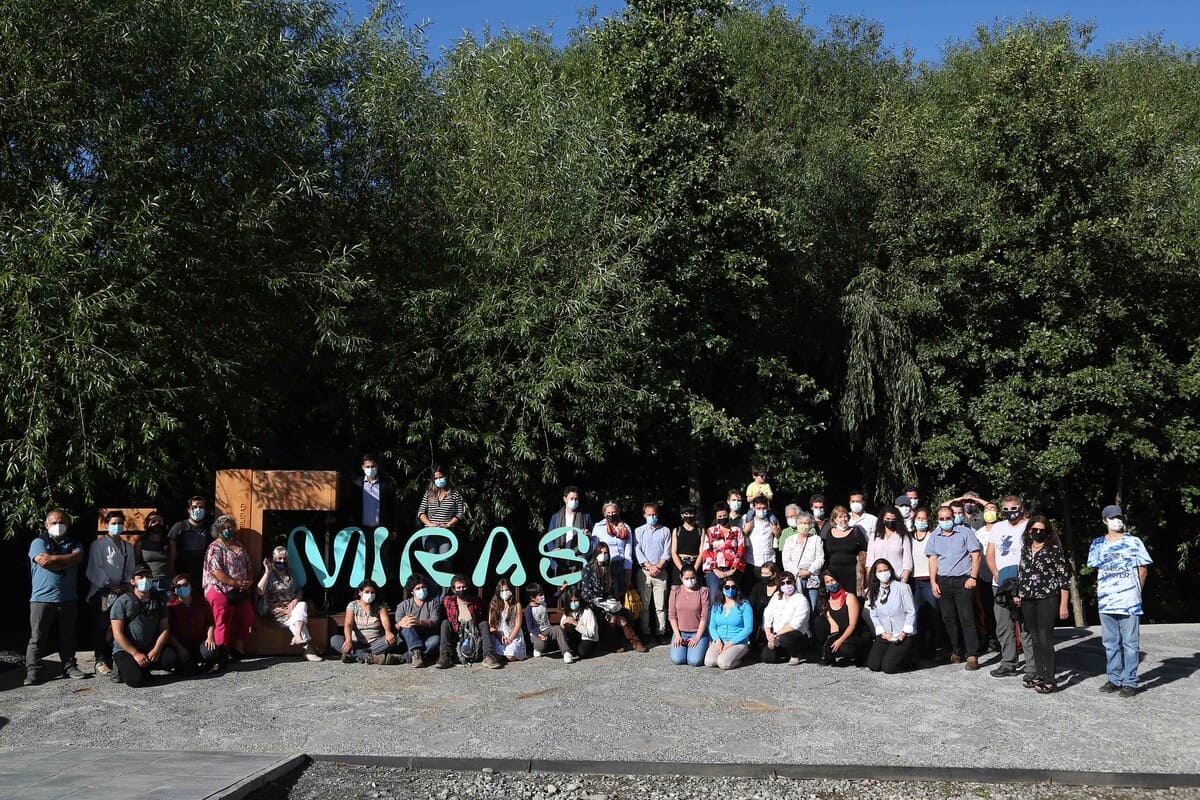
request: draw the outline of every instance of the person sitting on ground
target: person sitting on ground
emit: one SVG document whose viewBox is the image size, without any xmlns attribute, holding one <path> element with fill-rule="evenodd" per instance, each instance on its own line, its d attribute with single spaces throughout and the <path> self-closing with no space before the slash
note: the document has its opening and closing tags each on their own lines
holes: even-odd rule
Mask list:
<svg viewBox="0 0 1200 800">
<path fill-rule="evenodd" d="M 707 631 L 710 612 L 710 601 L 707 586 L 701 585 L 695 567 L 689 565 L 684 567 L 681 573 L 681 585 L 672 588 L 668 606 L 668 615 L 673 634 L 669 655 L 671 662 L 677 665 L 687 664 L 694 667 L 703 665 L 710 641 Z"/>
<path fill-rule="evenodd" d="M 864 629 L 861 617 L 861 608 L 857 596 L 842 586 L 832 572 L 827 569 L 822 571 L 823 591 L 819 601 L 818 616 L 823 636 L 818 636 L 818 641 L 823 641 L 819 663 L 841 667 L 865 661 L 866 651 L 862 633 Z"/>
<path fill-rule="evenodd" d="M 598 654 L 600 646 L 599 637 L 599 629 L 595 613 L 583 599 L 582 595 L 576 587 L 563 590 L 562 597 L 563 614 L 559 621 L 572 652 L 577 653 L 579 658 L 589 658 Z"/>
<path fill-rule="evenodd" d="M 515 592 L 509 580 L 503 577 L 498 580 L 488 612 L 488 626 L 497 658 L 504 661 L 522 661 L 528 656 L 522 627 L 523 619 L 522 607 L 515 597 Z"/>
<path fill-rule="evenodd" d="M 550 623 L 545 594 L 540 584 L 532 583 L 524 587 L 529 601 L 524 610 L 525 627 L 529 634 L 533 649 L 533 658 L 543 657 L 551 643 L 557 643 L 566 664 L 574 663 L 578 658 L 570 646 L 564 631 L 560 625 L 554 625 Z"/>
<path fill-rule="evenodd" d="M 488 619 L 487 610 L 477 593 L 473 591 L 464 575 L 454 575 L 451 584 L 451 592 L 443 598 L 443 609 L 445 617 L 441 625 L 438 661 L 435 666 L 440 670 L 452 667 L 456 659 L 465 665 L 471 663 L 473 659 L 481 659 L 484 666 L 494 670 L 503 666 L 494 653 L 494 647 L 487 623 Z M 473 644 L 469 654 L 459 644 Z"/>
<path fill-rule="evenodd" d="M 131 583 L 133 589 L 116 598 L 110 610 L 113 644 L 114 678 L 132 688 L 143 686 L 150 680 L 152 668 L 173 672 L 180 667 L 181 662 L 175 649 L 170 646 L 169 616 L 164 595 L 153 589 L 152 569 L 143 565 L 136 568 Z"/>
<path fill-rule="evenodd" d="M 750 604 L 741 597 L 740 581 L 732 575 L 722 581 L 723 601 L 714 604 L 710 612 L 709 626 L 711 641 L 705 656 L 705 666 L 718 667 L 722 670 L 734 669 L 740 665 L 749 648 L 749 642 L 753 629 L 753 613 Z"/>
<path fill-rule="evenodd" d="M 872 671 L 893 674 L 901 671 L 910 663 L 913 653 L 916 613 L 912 591 L 905 582 L 896 577 L 893 564 L 885 558 L 875 560 L 870 568 L 866 604 L 876 634 L 868 655 L 867 664 Z"/>
<path fill-rule="evenodd" d="M 407 590 L 409 596 L 401 602 L 395 612 L 396 624 L 407 650 L 406 657 L 415 668 L 424 667 L 428 662 L 428 656 L 438 651 L 441 625 L 444 618 L 443 605 L 430 599 L 429 580 L 422 575 L 414 574 L 409 580 Z"/>
<path fill-rule="evenodd" d="M 46 651 L 50 634 L 57 624 L 57 639 L 62 677 L 77 679 L 86 677 L 76 664 L 77 571 L 83 557 L 81 545 L 67 536 L 66 512 L 56 508 L 46 515 L 41 534 L 31 542 L 28 554 L 31 574 L 30 619 L 31 634 L 26 651 L 26 687 L 39 683 L 38 668 L 40 656 Z"/>
<path fill-rule="evenodd" d="M 630 614 L 615 595 L 614 586 L 615 580 L 607 543 L 599 542 L 591 560 L 584 566 L 581 583 L 583 600 L 594 610 L 600 629 L 602 641 L 611 649 L 620 652 L 624 650 L 623 645 L 619 644 L 618 634 L 626 638 L 636 651 L 645 653 L 647 649 L 638 636 L 634 622 Z"/>
<path fill-rule="evenodd" d="M 786 657 L 789 665 L 799 665 L 802 654 L 809 648 L 811 640 L 810 625 L 810 609 L 806 592 L 798 590 L 796 577 L 790 572 L 784 572 L 779 580 L 780 591 L 772 596 L 763 614 L 762 626 L 765 642 L 759 659 L 764 663 L 777 663 Z"/>
<path fill-rule="evenodd" d="M 279 545 L 273 549 L 272 558 L 263 560 L 264 572 L 255 587 L 256 594 L 265 601 L 263 606 L 274 622 L 292 632 L 291 645 L 303 647 L 305 659 L 314 663 L 323 660 L 315 650 L 308 627 L 307 603 L 302 599 L 302 593 L 296 581 L 290 574 L 287 549 Z"/>
<path fill-rule="evenodd" d="M 400 645 L 392 625 L 387 607 L 379 597 L 378 585 L 369 578 L 358 585 L 358 599 L 350 601 L 346 607 L 342 633 L 331 636 L 331 646 L 335 652 L 340 652 L 344 663 L 366 663 L 380 665 L 392 665 L 401 663 Z"/>
<path fill-rule="evenodd" d="M 176 650 L 181 663 L 180 672 L 187 674 L 197 669 L 208 672 L 220 671 L 224 663 L 224 653 L 215 640 L 215 624 L 211 608 L 202 594 L 194 592 L 190 575 L 181 572 L 172 579 L 168 607 L 171 646 Z"/>
</svg>

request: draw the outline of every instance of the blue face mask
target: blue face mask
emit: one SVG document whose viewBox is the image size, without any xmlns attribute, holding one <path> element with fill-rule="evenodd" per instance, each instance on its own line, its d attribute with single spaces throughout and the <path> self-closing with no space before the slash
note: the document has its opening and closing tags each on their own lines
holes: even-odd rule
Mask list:
<svg viewBox="0 0 1200 800">
<path fill-rule="evenodd" d="M 221 540 L 227 541 L 233 538 L 233 529 L 222 529 L 219 534 Z"/>
<path fill-rule="evenodd" d="M 202 521 L 205 516 L 205 508 L 194 508 L 190 510 L 189 515 L 191 520 L 197 522 Z"/>
<path fill-rule="evenodd" d="M 939 528 L 944 531 L 948 531 L 952 529 L 955 524 L 953 520 L 939 520 L 938 523 Z"/>
<path fill-rule="evenodd" d="M 570 609 L 573 611 L 578 611 L 580 607 L 580 601 L 570 601 Z"/>
<path fill-rule="evenodd" d="M 826 589 L 829 594 L 836 594 L 840 589 L 840 584 L 836 582 L 833 582 L 826 585 Z"/>
<path fill-rule="evenodd" d="M 725 588 L 723 591 L 725 597 L 732 599 L 736 597 L 737 591 L 735 588 Z"/>
<path fill-rule="evenodd" d="M 434 480 L 435 487 L 440 489 L 446 487 L 447 483 L 447 479 L 445 477 L 441 477 Z"/>
<path fill-rule="evenodd" d="M 184 585 L 175 587 L 174 591 L 177 597 L 181 598 L 181 599 L 189 597 L 191 593 L 191 589 L 190 585 Z"/>
<path fill-rule="evenodd" d="M 915 529 L 919 531 L 925 531 L 928 529 L 929 525 L 928 521 L 923 520 L 919 520 L 914 523 Z"/>
<path fill-rule="evenodd" d="M 112 536 L 119 536 L 124 530 L 124 525 L 120 523 L 110 523 L 108 526 L 108 533 Z"/>
<path fill-rule="evenodd" d="M 760 509 L 756 509 L 756 516 L 760 519 L 765 519 L 767 516 L 767 509 L 758 508 Z"/>
<path fill-rule="evenodd" d="M 152 585 L 152 578 L 138 578 L 135 582 L 135 586 L 138 591 L 145 593 L 149 591 Z"/>
<path fill-rule="evenodd" d="M 962 525 L 965 520 L 965 516 L 962 514 L 955 514 L 953 520 L 954 524 L 958 525 Z"/>
<path fill-rule="evenodd" d="M 652 527 L 657 525 L 657 517 L 654 515 L 650 515 L 645 518 L 646 524 Z"/>
</svg>

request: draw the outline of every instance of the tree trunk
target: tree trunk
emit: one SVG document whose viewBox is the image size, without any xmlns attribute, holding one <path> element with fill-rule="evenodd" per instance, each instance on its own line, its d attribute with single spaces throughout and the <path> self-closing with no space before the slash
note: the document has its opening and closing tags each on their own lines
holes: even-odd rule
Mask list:
<svg viewBox="0 0 1200 800">
<path fill-rule="evenodd" d="M 698 454 L 694 446 L 690 448 L 687 478 L 689 502 L 697 507 L 701 520 L 707 518 L 702 505 L 701 480 L 698 458 Z"/>
<path fill-rule="evenodd" d="M 1081 594 L 1079 590 L 1076 564 L 1073 531 L 1071 519 L 1071 506 L 1068 498 L 1065 480 L 1059 479 L 1059 485 L 1058 500 L 1063 526 L 1065 540 L 1065 549 L 1070 570 L 1070 599 L 1075 627 L 1084 627 L 1086 622 Z"/>
</svg>

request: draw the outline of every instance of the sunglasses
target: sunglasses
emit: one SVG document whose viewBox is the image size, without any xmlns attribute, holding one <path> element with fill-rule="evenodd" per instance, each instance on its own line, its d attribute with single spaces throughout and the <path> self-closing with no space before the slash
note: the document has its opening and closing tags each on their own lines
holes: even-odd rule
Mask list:
<svg viewBox="0 0 1200 800">
<path fill-rule="evenodd" d="M 1005 507 L 1004 506 L 1003 511 L 1008 512 L 1018 511 L 1020 507 Z"/>
<path fill-rule="evenodd" d="M 1047 529 L 1044 527 L 1037 527 L 1033 528 L 1030 528 L 1031 532 L 1045 532 Z"/>
<path fill-rule="evenodd" d="M 738 586 L 734 584 L 730 584 L 732 585 L 725 585 L 723 588 L 727 590 L 731 589 L 735 590 L 739 587 Z"/>
<path fill-rule="evenodd" d="M 783 580 L 782 582 L 781 580 L 781 585 L 795 585 L 795 582 L 791 580 Z"/>
</svg>

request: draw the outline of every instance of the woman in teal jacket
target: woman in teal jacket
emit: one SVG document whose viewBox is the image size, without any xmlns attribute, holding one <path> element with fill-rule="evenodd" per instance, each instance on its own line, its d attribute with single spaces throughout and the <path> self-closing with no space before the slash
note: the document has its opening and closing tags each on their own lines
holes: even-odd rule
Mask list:
<svg viewBox="0 0 1200 800">
<path fill-rule="evenodd" d="M 714 602 L 710 614 L 709 633 L 711 640 L 705 658 L 705 666 L 727 670 L 739 666 L 748 650 L 748 643 L 753 631 L 753 614 L 751 604 L 742 598 L 736 574 L 722 581 L 723 602 Z"/>
</svg>

